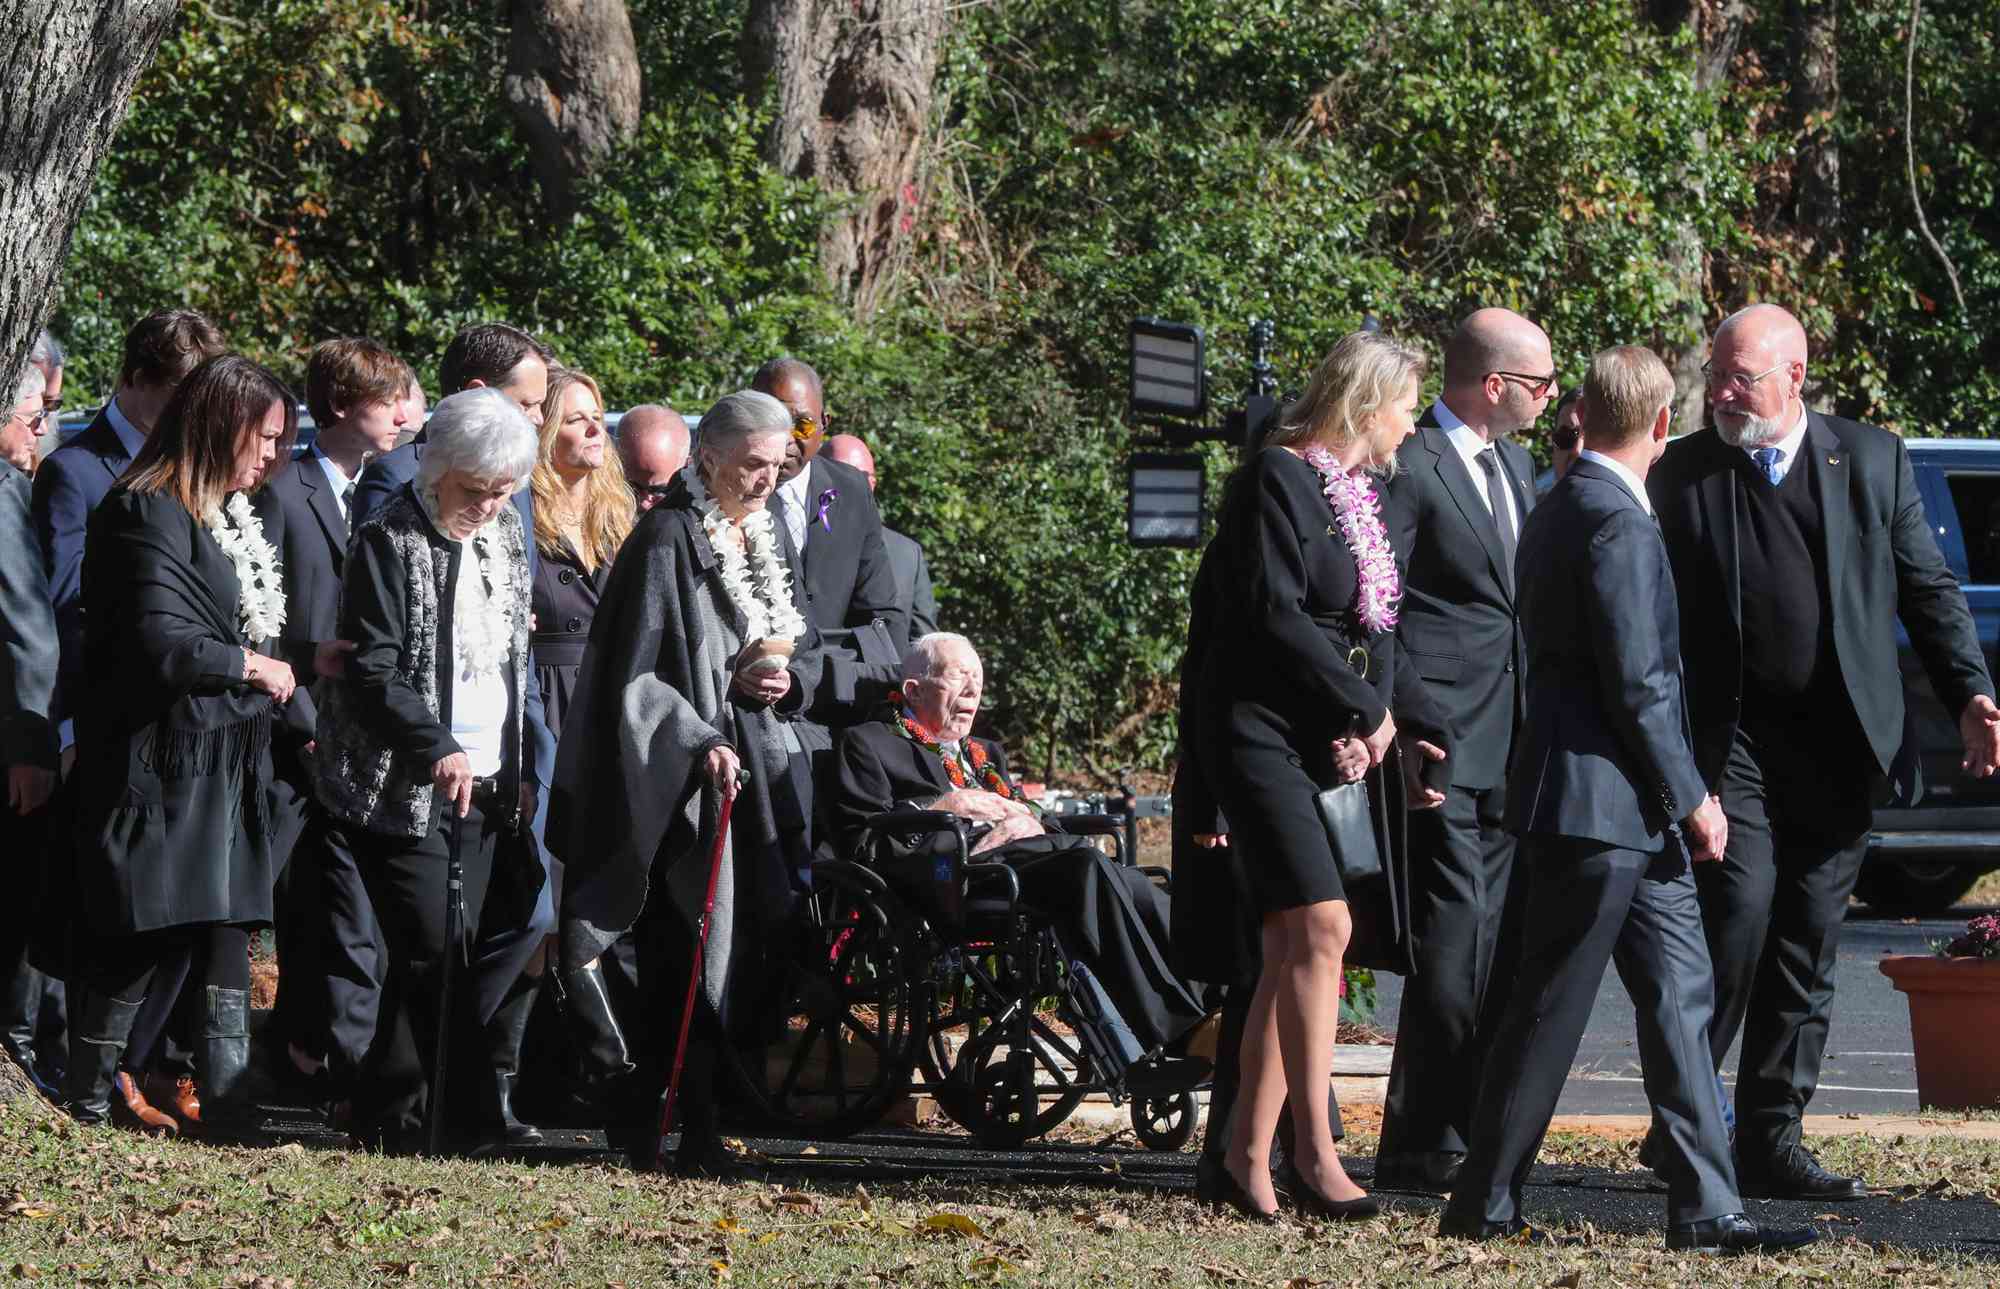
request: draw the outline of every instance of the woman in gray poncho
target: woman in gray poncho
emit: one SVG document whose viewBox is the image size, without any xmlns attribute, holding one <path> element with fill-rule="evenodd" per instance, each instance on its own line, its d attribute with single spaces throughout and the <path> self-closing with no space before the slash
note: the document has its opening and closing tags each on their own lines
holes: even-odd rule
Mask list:
<svg viewBox="0 0 2000 1289">
<path fill-rule="evenodd" d="M 800 566 L 783 528 L 767 510 L 793 423 L 788 410 L 767 395 L 746 391 L 723 398 L 701 418 L 699 451 L 662 503 L 644 516 L 622 549 L 601 598 L 561 743 L 547 833 L 549 847 L 568 865 L 561 916 L 563 969 L 581 969 L 627 932 L 638 942 L 639 1014 L 627 1018 L 636 1069 L 611 1126 L 613 1138 L 642 1167 L 657 1157 L 660 1099 L 667 1081 L 722 802 L 744 772 L 725 846 L 677 1114 L 683 1130 L 676 1163 L 683 1171 L 714 1171 L 722 1165 L 712 1089 L 721 1040 L 754 1018 L 738 1015 L 731 996 L 754 996 L 764 946 L 773 944 L 809 874 L 811 809 L 810 773 L 788 722 L 810 702 L 818 639 L 804 616 Z"/>
</svg>

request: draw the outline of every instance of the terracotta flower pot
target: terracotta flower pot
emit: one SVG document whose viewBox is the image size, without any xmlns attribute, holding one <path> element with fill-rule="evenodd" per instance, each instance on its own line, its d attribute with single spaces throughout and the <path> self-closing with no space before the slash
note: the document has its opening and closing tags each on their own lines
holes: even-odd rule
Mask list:
<svg viewBox="0 0 2000 1289">
<path fill-rule="evenodd" d="M 2000 1046 L 1993 1038 L 2000 1030 L 2000 960 L 1893 954 L 1880 960 L 1880 969 L 1908 999 L 1920 1104 L 1941 1109 L 1987 1109 L 2000 1107 Z"/>
</svg>

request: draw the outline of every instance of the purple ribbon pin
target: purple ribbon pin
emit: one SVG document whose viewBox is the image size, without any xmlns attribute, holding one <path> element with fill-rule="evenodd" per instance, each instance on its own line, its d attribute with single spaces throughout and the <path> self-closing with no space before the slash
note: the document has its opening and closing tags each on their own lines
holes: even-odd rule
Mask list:
<svg viewBox="0 0 2000 1289">
<path fill-rule="evenodd" d="M 837 488 L 830 488 L 821 492 L 817 499 L 817 511 L 816 518 L 824 531 L 830 532 L 831 528 L 829 514 L 831 506 L 838 501 L 839 494 Z"/>
</svg>

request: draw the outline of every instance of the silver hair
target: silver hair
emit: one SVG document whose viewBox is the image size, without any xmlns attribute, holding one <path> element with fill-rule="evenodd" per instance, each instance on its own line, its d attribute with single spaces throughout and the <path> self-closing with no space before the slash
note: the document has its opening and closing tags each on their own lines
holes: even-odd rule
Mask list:
<svg viewBox="0 0 2000 1289">
<path fill-rule="evenodd" d="M 417 477 L 420 491 L 432 491 L 447 474 L 456 471 L 479 480 L 512 479 L 516 490 L 526 485 L 539 456 L 538 433 L 511 398 L 496 388 L 479 385 L 441 399 L 432 410 L 426 426 L 426 442 Z"/>
<path fill-rule="evenodd" d="M 770 395 L 751 390 L 742 390 L 722 398 L 703 413 L 700 420 L 699 451 L 703 456 L 717 460 L 729 460 L 737 454 L 749 438 L 778 433 L 789 434 L 793 425 L 792 413 L 784 404 Z"/>
<path fill-rule="evenodd" d="M 28 355 L 28 363 L 43 366 L 59 371 L 64 365 L 66 356 L 62 345 L 48 330 L 43 329 L 37 337 Z"/>
<path fill-rule="evenodd" d="M 24 364 L 20 375 L 15 383 L 13 399 L 7 406 L 7 412 L 11 415 L 13 409 L 23 402 L 31 398 L 40 401 L 46 389 L 46 377 L 32 359 Z"/>
<path fill-rule="evenodd" d="M 901 678 L 906 681 L 922 680 L 936 674 L 942 669 L 945 651 L 954 646 L 962 646 L 977 659 L 977 650 L 966 636 L 957 633 L 940 631 L 926 634 L 911 644 L 901 663 Z"/>
</svg>

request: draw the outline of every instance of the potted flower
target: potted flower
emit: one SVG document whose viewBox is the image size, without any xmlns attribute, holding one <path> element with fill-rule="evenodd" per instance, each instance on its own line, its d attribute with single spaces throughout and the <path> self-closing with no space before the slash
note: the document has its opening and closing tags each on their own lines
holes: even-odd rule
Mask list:
<svg viewBox="0 0 2000 1289">
<path fill-rule="evenodd" d="M 1945 1110 L 2000 1107 L 2000 1045 L 1993 1041 L 2000 1028 L 2000 914 L 1989 913 L 1971 920 L 1962 936 L 1938 945 L 1935 955 L 1894 955 L 1883 958 L 1879 969 L 1908 997 L 1920 1103 Z"/>
</svg>

